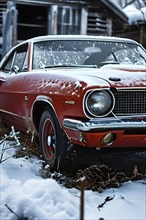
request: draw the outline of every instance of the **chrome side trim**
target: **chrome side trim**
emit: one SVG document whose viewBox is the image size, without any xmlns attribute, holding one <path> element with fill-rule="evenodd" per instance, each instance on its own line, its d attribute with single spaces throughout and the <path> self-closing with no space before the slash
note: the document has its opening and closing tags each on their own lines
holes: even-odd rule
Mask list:
<svg viewBox="0 0 146 220">
<path fill-rule="evenodd" d="M 144 90 L 145 92 L 146 88 L 146 87 L 119 87 L 121 88 L 116 88 L 117 91 L 130 91 L 128 90 L 133 91 L 143 91 Z"/>
<path fill-rule="evenodd" d="M 114 117 L 93 119 L 83 121 L 74 119 L 67 119 L 69 118 L 64 119 L 63 124 L 64 127 L 67 128 L 74 130 L 84 131 L 84 132 L 88 131 L 92 131 L 96 132 L 113 130 L 132 129 L 139 129 L 146 130 L 146 115 L 141 116 L 142 115 L 136 116 L 127 117 L 129 116 L 122 117 L 112 118 Z"/>
<path fill-rule="evenodd" d="M 0 112 L 3 113 L 11 115 L 17 117 L 21 118 L 21 116 L 17 114 L 11 112 L 1 109 L 0 108 Z"/>
</svg>

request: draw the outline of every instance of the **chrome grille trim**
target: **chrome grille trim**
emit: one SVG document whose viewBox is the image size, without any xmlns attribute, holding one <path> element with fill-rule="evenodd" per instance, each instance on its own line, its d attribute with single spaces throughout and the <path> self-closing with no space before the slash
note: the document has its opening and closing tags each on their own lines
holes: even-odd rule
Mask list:
<svg viewBox="0 0 146 220">
<path fill-rule="evenodd" d="M 114 91 L 113 93 L 115 98 L 115 106 L 113 110 L 113 112 L 116 116 L 120 116 L 140 114 L 146 114 L 146 87 L 145 89 L 141 89 L 131 90 L 130 89 Z"/>
</svg>

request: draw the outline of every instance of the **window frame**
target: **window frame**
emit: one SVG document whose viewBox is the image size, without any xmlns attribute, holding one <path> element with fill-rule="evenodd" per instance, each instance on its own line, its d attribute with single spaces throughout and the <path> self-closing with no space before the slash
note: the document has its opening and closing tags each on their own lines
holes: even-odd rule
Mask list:
<svg viewBox="0 0 146 220">
<path fill-rule="evenodd" d="M 22 64 L 21 69 L 20 67 L 18 73 L 22 72 L 27 71 L 28 67 L 28 43 L 23 43 L 25 44 L 20 45 L 17 47 L 10 53 L 5 61 L 2 66 L 1 69 L 3 71 L 6 73 L 11 74 L 15 72 L 13 69 L 13 68 L 17 63 L 15 64 L 16 59 L 17 55 L 21 53 L 25 53 Z M 9 69 L 5 69 L 5 68 L 9 62 L 10 60 L 10 67 Z M 27 68 L 24 68 L 24 67 L 27 62 Z"/>
</svg>

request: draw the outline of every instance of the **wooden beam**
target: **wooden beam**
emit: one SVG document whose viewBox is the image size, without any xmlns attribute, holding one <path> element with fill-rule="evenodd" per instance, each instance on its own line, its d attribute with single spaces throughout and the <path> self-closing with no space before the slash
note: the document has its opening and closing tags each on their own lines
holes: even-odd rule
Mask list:
<svg viewBox="0 0 146 220">
<path fill-rule="evenodd" d="M 146 24 L 141 24 L 140 31 L 140 42 L 146 49 Z"/>
</svg>

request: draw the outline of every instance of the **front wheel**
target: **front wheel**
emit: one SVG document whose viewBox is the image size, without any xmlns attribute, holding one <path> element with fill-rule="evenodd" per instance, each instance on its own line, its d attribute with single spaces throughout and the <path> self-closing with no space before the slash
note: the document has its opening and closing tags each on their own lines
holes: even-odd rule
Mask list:
<svg viewBox="0 0 146 220">
<path fill-rule="evenodd" d="M 54 113 L 52 112 L 50 112 L 47 110 L 43 112 L 40 122 L 39 127 L 39 131 L 40 149 L 41 153 L 46 163 L 50 165 L 50 167 L 57 168 L 60 162 L 60 158 L 65 158 L 67 155 L 67 140 L 66 136 L 60 127 L 57 119 Z"/>
</svg>

